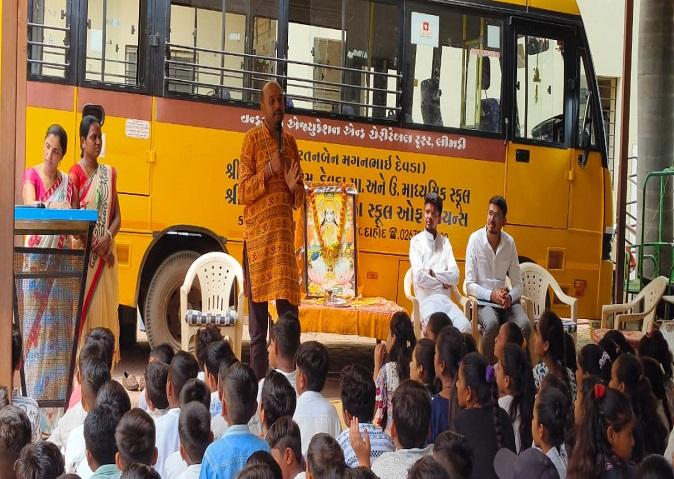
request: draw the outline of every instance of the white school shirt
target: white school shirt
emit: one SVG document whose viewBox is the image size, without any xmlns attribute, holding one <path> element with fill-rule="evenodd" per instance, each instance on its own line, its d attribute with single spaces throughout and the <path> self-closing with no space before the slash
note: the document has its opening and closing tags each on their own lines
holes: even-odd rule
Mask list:
<svg viewBox="0 0 674 479">
<path fill-rule="evenodd" d="M 160 476 L 163 476 L 164 470 L 164 463 L 168 456 L 179 449 L 179 433 L 178 429 L 180 410 L 179 408 L 171 408 L 164 414 L 158 418 L 154 418 L 156 429 L 156 445 L 158 453 L 155 469 L 159 472 Z"/>
<path fill-rule="evenodd" d="M 198 479 L 200 476 L 201 467 L 201 463 L 197 464 L 194 464 L 187 467 L 176 479 Z"/>
<path fill-rule="evenodd" d="M 86 413 L 82 407 L 81 400 L 76 405 L 66 411 L 64 415 L 59 419 L 56 427 L 52 432 L 48 440 L 58 446 L 63 453 L 67 444 L 68 438 L 72 430 L 83 424 L 86 417 Z"/>
<path fill-rule="evenodd" d="M 510 280 L 511 284 L 510 295 L 513 302 L 517 302 L 521 296 L 522 288 L 518 256 L 514 240 L 509 234 L 502 230 L 499 244 L 495 253 L 488 241 L 486 226 L 471 234 L 467 245 L 465 267 L 464 292 L 468 295 L 473 296 L 480 300 L 489 301 L 492 290 L 505 287 L 506 283 L 506 275 Z"/>
<path fill-rule="evenodd" d="M 320 433 L 327 433 L 335 439 L 341 431 L 341 425 L 339 417 L 334 405 L 319 392 L 311 391 L 306 391 L 298 397 L 295 415 L 292 417 L 299 427 L 301 435 L 302 453 L 306 455 L 309 444 L 314 435 Z"/>
<path fill-rule="evenodd" d="M 164 473 L 162 476 L 163 479 L 176 479 L 179 477 L 187 470 L 188 466 L 182 458 L 179 450 L 169 455 L 166 459 L 164 463 Z"/>
<path fill-rule="evenodd" d="M 514 434 L 516 453 L 517 455 L 521 450 L 521 438 L 520 434 L 521 416 L 519 410 L 517 410 L 515 418 L 512 422 L 513 430 Z M 510 407 L 512 402 L 514 398 L 512 395 L 506 395 L 498 398 L 498 404 L 510 417 Z"/>
<path fill-rule="evenodd" d="M 211 417 L 211 430 L 213 433 L 214 441 L 221 438 L 224 435 L 228 428 L 228 423 L 222 415 Z"/>
<path fill-rule="evenodd" d="M 73 429 L 70 434 L 65 449 L 64 457 L 65 461 L 65 471 L 68 473 L 74 473 L 79 465 L 86 457 L 85 453 L 86 449 L 85 441 L 83 433 L 83 424 Z"/>
<path fill-rule="evenodd" d="M 372 462 L 371 470 L 377 477 L 389 479 L 407 479 L 408 475 L 408 470 L 420 459 L 432 453 L 433 444 L 421 449 L 414 448 L 410 449 L 400 449 L 396 451 L 384 453 Z"/>
</svg>

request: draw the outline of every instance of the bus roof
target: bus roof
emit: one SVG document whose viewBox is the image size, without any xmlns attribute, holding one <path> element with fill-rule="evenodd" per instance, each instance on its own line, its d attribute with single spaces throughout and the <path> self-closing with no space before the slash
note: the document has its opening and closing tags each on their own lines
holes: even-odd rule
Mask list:
<svg viewBox="0 0 674 479">
<path fill-rule="evenodd" d="M 521 6 L 524 6 L 568 14 L 580 15 L 580 11 L 578 6 L 576 0 L 495 0 L 499 2 L 513 4 Z"/>
</svg>

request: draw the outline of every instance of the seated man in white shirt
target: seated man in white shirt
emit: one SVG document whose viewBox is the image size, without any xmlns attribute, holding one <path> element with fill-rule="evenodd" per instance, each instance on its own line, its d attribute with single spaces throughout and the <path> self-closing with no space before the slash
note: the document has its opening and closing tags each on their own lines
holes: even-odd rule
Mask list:
<svg viewBox="0 0 674 479">
<path fill-rule="evenodd" d="M 471 324 L 450 297 L 450 288 L 457 285 L 459 280 L 459 270 L 454 257 L 451 245 L 447 237 L 439 234 L 437 227 L 440 222 L 442 211 L 442 199 L 434 192 L 426 195 L 424 199 L 424 216 L 425 230 L 411 238 L 409 254 L 414 284 L 414 292 L 420 304 L 421 328 L 425 331 L 430 315 L 436 312 L 443 312 L 447 314 L 455 327 L 462 332 L 471 332 Z"/>
<path fill-rule="evenodd" d="M 490 362 L 494 362 L 493 352 L 495 339 L 501 323 L 512 321 L 520 327 L 524 336 L 528 341 L 530 334 L 530 324 L 526 313 L 519 303 L 522 289 L 518 255 L 513 238 L 502 229 L 506 224 L 507 204 L 503 196 L 495 196 L 490 199 L 486 226 L 475 232 L 469 238 L 466 255 L 464 290 L 466 294 L 476 297 L 480 303 L 478 310 L 478 319 L 482 332 L 482 353 Z M 511 280 L 511 290 L 506 289 L 506 276 Z"/>
</svg>

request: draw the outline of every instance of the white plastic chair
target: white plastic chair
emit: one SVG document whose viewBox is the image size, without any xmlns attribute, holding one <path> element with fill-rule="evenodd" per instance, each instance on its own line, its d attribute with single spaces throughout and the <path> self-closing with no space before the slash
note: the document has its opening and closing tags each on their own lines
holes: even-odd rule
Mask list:
<svg viewBox="0 0 674 479">
<path fill-rule="evenodd" d="M 462 296 L 456 286 L 450 287 L 450 296 L 453 302 L 462 307 L 464 314 L 471 324 L 472 328 L 472 334 L 479 347 L 480 337 L 478 328 L 477 313 L 477 301 L 473 298 Z M 404 290 L 406 298 L 411 301 L 413 306 L 412 313 L 412 318 L 416 337 L 419 338 L 422 336 L 421 325 L 420 304 L 413 292 L 413 281 L 411 268 L 407 270 L 404 279 Z"/>
<path fill-rule="evenodd" d="M 237 357 L 241 358 L 242 334 L 244 314 L 243 271 L 241 265 L 232 257 L 226 253 L 212 252 L 203 255 L 196 259 L 188 270 L 183 284 L 180 289 L 181 333 L 181 349 L 188 351 L 192 337 L 202 325 L 189 325 L 186 319 L 188 307 L 187 297 L 195 278 L 198 278 L 201 291 L 202 307 L 202 312 L 209 313 L 226 314 L 230 306 L 229 302 L 232 290 L 235 285 L 239 289 L 236 304 L 237 317 L 234 326 L 221 326 L 220 328 L 224 335 L 228 336 L 233 351 Z"/>
<path fill-rule="evenodd" d="M 602 310 L 601 329 L 609 328 L 609 317 L 614 315 L 614 321 L 613 328 L 618 329 L 623 329 L 625 323 L 636 321 L 643 321 L 641 331 L 644 334 L 651 330 L 655 321 L 656 308 L 661 299 L 664 294 L 669 282 L 665 276 L 659 276 L 646 285 L 636 297 L 631 302 L 620 304 L 603 305 Z M 634 312 L 637 307 L 643 302 L 642 312 Z"/>
<path fill-rule="evenodd" d="M 532 324 L 536 321 L 545 310 L 549 289 L 551 289 L 560 302 L 570 306 L 570 317 L 573 322 L 577 324 L 577 298 L 574 298 L 563 292 L 560 286 L 553 276 L 544 268 L 534 263 L 528 262 L 520 264 L 520 273 L 523 289 L 522 295 L 523 299 L 523 305 Z"/>
</svg>

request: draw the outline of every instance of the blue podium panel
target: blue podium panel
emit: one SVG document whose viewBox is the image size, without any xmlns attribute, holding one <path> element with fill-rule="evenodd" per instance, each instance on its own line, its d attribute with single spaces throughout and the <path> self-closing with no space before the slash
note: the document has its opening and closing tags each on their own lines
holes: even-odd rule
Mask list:
<svg viewBox="0 0 674 479">
<path fill-rule="evenodd" d="M 82 210 L 50 209 L 16 206 L 15 211 L 15 246 L 14 253 L 15 305 L 15 320 L 21 329 L 23 337 L 23 353 L 22 384 L 23 394 L 36 400 L 41 407 L 65 407 L 70 395 L 79 336 L 80 314 L 85 285 L 92 231 L 99 214 L 96 210 Z M 85 247 L 81 248 L 73 247 L 74 243 Z"/>
</svg>

